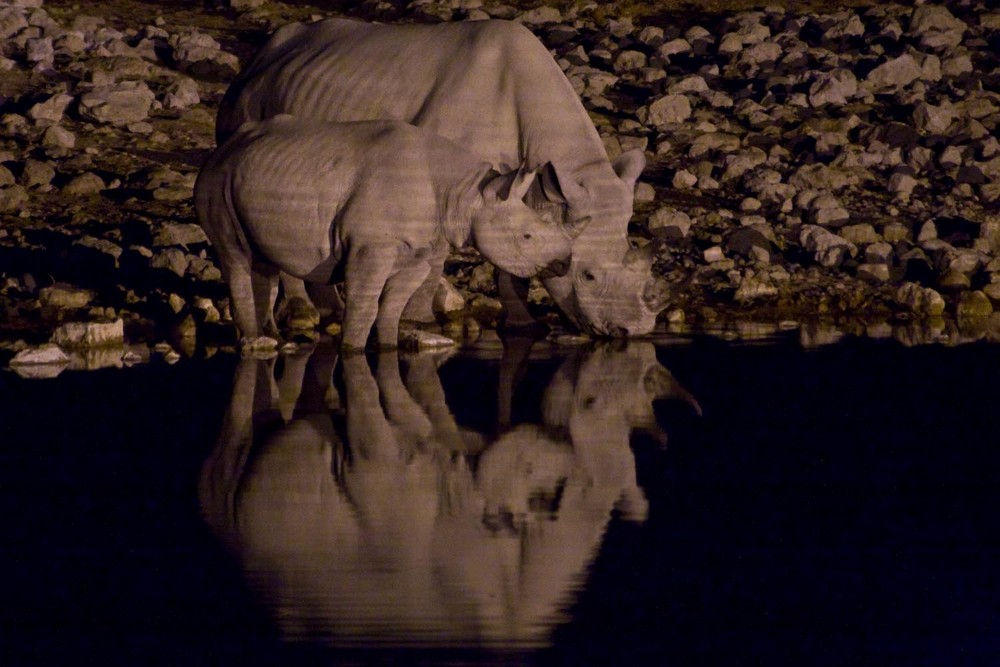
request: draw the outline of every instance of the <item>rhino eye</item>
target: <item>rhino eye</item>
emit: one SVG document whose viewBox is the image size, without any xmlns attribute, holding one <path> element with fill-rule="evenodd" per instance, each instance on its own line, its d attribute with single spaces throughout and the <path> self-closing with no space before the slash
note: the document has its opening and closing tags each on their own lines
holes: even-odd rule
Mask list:
<svg viewBox="0 0 1000 667">
<path fill-rule="evenodd" d="M 532 238 L 532 234 L 530 233 L 524 233 L 523 235 L 523 239 L 528 240 L 529 240 Z"/>
<path fill-rule="evenodd" d="M 582 273 L 582 278 L 586 281 L 590 282 L 596 280 L 595 276 L 592 272 L 588 270 L 584 270 Z"/>
</svg>

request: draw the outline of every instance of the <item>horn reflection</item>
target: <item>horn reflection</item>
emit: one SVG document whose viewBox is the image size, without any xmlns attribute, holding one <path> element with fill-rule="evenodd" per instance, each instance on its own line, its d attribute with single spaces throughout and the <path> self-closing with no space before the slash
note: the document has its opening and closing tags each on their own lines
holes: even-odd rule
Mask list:
<svg viewBox="0 0 1000 667">
<path fill-rule="evenodd" d="M 356 355 L 339 360 L 332 348 L 320 346 L 313 352 L 276 361 L 242 360 L 235 376 L 231 406 L 216 447 L 201 471 L 200 497 L 205 520 L 238 557 L 250 588 L 270 611 L 283 636 L 292 640 L 316 640 L 340 646 L 543 647 L 584 584 L 612 514 L 640 522 L 646 517 L 646 500 L 638 483 L 629 437 L 633 428 L 658 429 L 651 405 L 656 398 L 677 397 L 697 405 L 656 360 L 654 347 L 647 343 L 583 350 L 565 359 L 544 391 L 541 423 L 510 424 L 511 406 L 499 406 L 499 433 L 482 434 L 460 426 L 449 408 L 438 371 L 442 356 L 383 353 L 371 359 Z M 526 363 L 528 346 L 511 345 L 501 363 L 500 402 L 510 401 L 518 366 Z"/>
</svg>

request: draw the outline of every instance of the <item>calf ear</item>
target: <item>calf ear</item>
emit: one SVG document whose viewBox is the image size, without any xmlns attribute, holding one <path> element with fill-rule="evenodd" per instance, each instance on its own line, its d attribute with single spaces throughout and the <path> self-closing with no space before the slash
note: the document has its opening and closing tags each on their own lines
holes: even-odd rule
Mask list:
<svg viewBox="0 0 1000 667">
<path fill-rule="evenodd" d="M 641 174 L 646 164 L 644 152 L 638 149 L 633 149 L 622 154 L 612 162 L 613 169 L 620 179 L 629 185 L 633 187 Z"/>
</svg>

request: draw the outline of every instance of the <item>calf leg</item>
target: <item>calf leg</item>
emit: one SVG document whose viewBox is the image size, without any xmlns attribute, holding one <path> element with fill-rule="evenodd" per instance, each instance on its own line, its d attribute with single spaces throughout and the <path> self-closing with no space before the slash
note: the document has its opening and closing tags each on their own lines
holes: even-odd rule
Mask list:
<svg viewBox="0 0 1000 667">
<path fill-rule="evenodd" d="M 400 319 L 409 300 L 426 280 L 432 268 L 425 260 L 409 258 L 388 280 L 380 302 L 376 326 L 380 347 L 396 347 L 398 342 Z"/>
<path fill-rule="evenodd" d="M 346 351 L 356 351 L 364 349 L 369 334 L 378 314 L 380 297 L 387 281 L 394 271 L 399 249 L 394 245 L 369 245 L 351 249 L 347 257 L 345 271 L 345 313 L 343 327 L 342 349 Z"/>
<path fill-rule="evenodd" d="M 429 261 L 429 271 L 426 277 L 413 293 L 401 314 L 401 318 L 410 321 L 425 323 L 434 322 L 433 299 L 439 283 L 439 277 L 443 275 L 444 263 L 447 257 L 447 250 L 436 253 Z"/>
</svg>

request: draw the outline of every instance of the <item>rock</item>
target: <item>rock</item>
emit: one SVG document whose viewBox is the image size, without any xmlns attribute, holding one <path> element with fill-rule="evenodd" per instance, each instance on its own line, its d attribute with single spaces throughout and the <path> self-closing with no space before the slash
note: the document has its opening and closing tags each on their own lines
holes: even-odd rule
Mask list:
<svg viewBox="0 0 1000 667">
<path fill-rule="evenodd" d="M 200 225 L 168 222 L 157 229 L 153 237 L 152 244 L 155 247 L 178 246 L 186 248 L 190 246 L 209 243 L 204 231 Z"/>
<path fill-rule="evenodd" d="M 25 165 L 21 175 L 21 184 L 28 188 L 36 188 L 49 185 L 55 177 L 56 171 L 49 163 L 32 159 L 25 160 Z"/>
<path fill-rule="evenodd" d="M 918 315 L 931 317 L 941 315 L 945 309 L 945 302 L 941 295 L 932 289 L 922 287 L 916 283 L 906 282 L 897 288 L 893 298 L 899 304 L 905 306 Z"/>
<path fill-rule="evenodd" d="M 10 367 L 20 377 L 32 379 L 43 379 L 55 377 L 69 365 L 70 359 L 58 345 L 51 343 L 39 346 L 27 348 L 17 353 L 10 362 Z"/>
<path fill-rule="evenodd" d="M 4 212 L 15 211 L 19 209 L 27 202 L 29 198 L 27 190 L 22 185 L 15 185 L 4 188 L 0 188 L 0 212 Z"/>
<path fill-rule="evenodd" d="M 748 171 L 767 162 L 767 154 L 761 149 L 756 147 L 752 147 L 738 153 L 727 155 L 725 159 L 725 163 L 726 167 L 722 177 L 723 182 L 731 180 L 740 177 Z"/>
<path fill-rule="evenodd" d="M 270 0 L 226 0 L 229 7 L 237 11 L 247 11 L 261 7 L 267 4 Z"/>
<path fill-rule="evenodd" d="M 668 60 L 670 56 L 690 52 L 693 48 L 688 40 L 681 38 L 676 38 L 665 43 L 660 46 L 657 52 L 661 58 Z"/>
<path fill-rule="evenodd" d="M 198 85 L 193 79 L 185 76 L 179 76 L 177 80 L 169 87 L 163 101 L 164 107 L 168 109 L 184 109 L 197 104 L 201 101 Z"/>
<path fill-rule="evenodd" d="M 708 153 L 715 151 L 726 153 L 731 153 L 737 151 L 741 145 L 740 138 L 732 134 L 721 132 L 709 132 L 696 137 L 689 148 L 688 153 L 688 157 L 700 157 Z"/>
<path fill-rule="evenodd" d="M 827 72 L 820 72 L 809 89 L 809 102 L 812 107 L 819 107 L 827 104 L 844 105 L 858 93 L 858 83 L 856 77 L 850 70 L 840 68 Z"/>
<path fill-rule="evenodd" d="M 692 111 L 690 102 L 685 95 L 665 95 L 648 106 L 647 123 L 658 128 L 675 124 L 681 123 L 690 118 Z"/>
<path fill-rule="evenodd" d="M 857 245 L 863 245 L 881 242 L 881 238 L 872 225 L 867 223 L 862 224 L 846 225 L 839 230 L 839 234 L 848 241 Z"/>
<path fill-rule="evenodd" d="M 121 126 L 145 120 L 155 99 L 155 95 L 143 81 L 126 81 L 120 83 L 95 87 L 80 97 L 79 110 L 82 117 L 99 122 Z"/>
<path fill-rule="evenodd" d="M 799 238 L 800 244 L 808 251 L 813 253 L 816 261 L 828 268 L 838 267 L 846 258 L 855 256 L 857 252 L 857 247 L 845 239 L 817 225 L 803 225 Z"/>
<path fill-rule="evenodd" d="M 432 306 L 434 313 L 447 317 L 451 317 L 460 314 L 464 311 L 466 303 L 464 298 L 458 290 L 443 276 L 439 278 L 438 284 L 433 297 Z"/>
<path fill-rule="evenodd" d="M 909 34 L 919 37 L 921 46 L 932 49 L 943 49 L 949 47 L 955 47 L 961 44 L 967 25 L 953 15 L 945 6 L 925 4 L 916 8 L 910 18 Z"/>
<path fill-rule="evenodd" d="M 650 216 L 648 222 L 648 230 L 656 236 L 668 239 L 677 239 L 687 237 L 692 224 L 691 218 L 685 213 L 669 207 L 661 207 Z"/>
<path fill-rule="evenodd" d="M 896 172 L 889 178 L 887 190 L 894 195 L 899 201 L 908 202 L 914 190 L 918 183 L 917 179 L 905 172 Z"/>
<path fill-rule="evenodd" d="M 871 283 L 880 283 L 887 282 L 890 277 L 889 267 L 885 264 L 879 263 L 862 263 L 857 268 L 857 277 Z"/>
<path fill-rule="evenodd" d="M 866 263 L 873 264 L 891 264 L 893 255 L 893 247 L 888 243 L 883 241 L 880 241 L 869 244 L 865 249 L 864 256 Z"/>
<path fill-rule="evenodd" d="M 75 147 L 76 141 L 76 136 L 69 130 L 63 127 L 56 125 L 52 125 L 44 132 L 42 140 L 42 145 L 48 147 L 54 148 L 71 149 Z"/>
<path fill-rule="evenodd" d="M 634 72 L 647 66 L 647 58 L 642 52 L 633 50 L 622 50 L 614 60 L 613 68 L 617 73 L 627 72 Z"/>
<path fill-rule="evenodd" d="M 189 265 L 189 260 L 186 254 L 178 248 L 171 247 L 154 254 L 150 262 L 150 268 L 165 269 L 174 273 L 179 277 L 184 277 Z"/>
<path fill-rule="evenodd" d="M 23 30 L 29 27 L 23 11 L 15 7 L 0 7 L 0 39 L 9 39 Z"/>
<path fill-rule="evenodd" d="M 39 300 L 43 306 L 63 310 L 81 309 L 89 306 L 96 296 L 92 291 L 61 283 L 56 283 L 39 291 Z"/>
<path fill-rule="evenodd" d="M 698 181 L 698 177 L 685 169 L 681 169 L 676 172 L 672 180 L 672 186 L 676 189 L 688 189 L 694 187 Z"/>
<path fill-rule="evenodd" d="M 979 290 L 963 293 L 956 307 L 956 316 L 959 318 L 982 318 L 989 317 L 994 311 L 993 306 L 988 296 Z"/>
<path fill-rule="evenodd" d="M 679 81 L 670 85 L 666 91 L 670 94 L 701 93 L 709 90 L 709 86 L 703 77 L 698 75 L 694 75 L 685 77 Z"/>
<path fill-rule="evenodd" d="M 517 20 L 525 24 L 534 26 L 555 23 L 559 23 L 563 20 L 561 12 L 557 8 L 542 5 L 521 14 Z"/>
<path fill-rule="evenodd" d="M 770 263 L 774 248 L 772 240 L 764 230 L 769 229 L 765 223 L 740 228 L 734 231 L 726 240 L 726 250 L 765 263 Z"/>
<path fill-rule="evenodd" d="M 454 340 L 442 335 L 419 329 L 404 329 L 399 332 L 399 345 L 402 350 L 413 350 L 436 349 L 452 347 L 456 344 Z"/>
<path fill-rule="evenodd" d="M 778 294 L 778 288 L 770 280 L 766 274 L 749 272 L 741 281 L 735 293 L 734 298 L 738 303 L 745 303 L 763 297 L 773 296 Z"/>
<path fill-rule="evenodd" d="M 931 219 L 922 224 L 918 233 L 917 240 L 917 244 L 923 244 L 930 240 L 939 238 L 936 225 Z"/>
<path fill-rule="evenodd" d="M 879 90 L 887 88 L 902 88 L 919 79 L 923 76 L 923 71 L 912 55 L 907 53 L 896 58 L 886 61 L 872 70 L 865 79 L 866 83 L 874 90 Z"/>
<path fill-rule="evenodd" d="M 656 196 L 655 189 L 649 183 L 639 182 L 635 184 L 634 195 L 634 202 L 638 204 L 650 203 L 655 201 Z"/>
<path fill-rule="evenodd" d="M 52 335 L 51 342 L 64 347 L 78 346 L 83 347 L 92 347 L 110 345 L 120 345 L 124 343 L 124 325 L 122 320 L 118 319 L 113 322 L 71 322 L 59 326 Z"/>
<path fill-rule="evenodd" d="M 925 134 L 945 134 L 956 117 L 955 111 L 951 104 L 946 102 L 938 106 L 932 105 L 924 101 L 916 103 L 912 116 L 915 126 Z"/>
<path fill-rule="evenodd" d="M 13 185 L 17 182 L 12 172 L 7 168 L 0 163 L 0 188 L 4 188 L 8 186 Z"/>
<path fill-rule="evenodd" d="M 173 49 L 173 57 L 179 68 L 183 71 L 190 72 L 200 77 L 224 77 L 231 78 L 239 69 L 239 61 L 235 56 L 222 50 L 219 43 L 209 35 L 195 30 L 189 32 L 171 35 L 168 41 L 169 46 Z"/>
<path fill-rule="evenodd" d="M 724 260 L 725 256 L 723 249 L 719 246 L 713 246 L 703 251 L 703 257 L 706 262 L 710 264 L 716 262 Z"/>
<path fill-rule="evenodd" d="M 91 172 L 86 172 L 75 177 L 63 187 L 62 192 L 67 195 L 90 195 L 99 193 L 106 188 L 105 182 L 98 175 Z"/>
<path fill-rule="evenodd" d="M 37 124 L 47 122 L 58 123 L 62 120 L 65 110 L 73 100 L 73 97 L 64 93 L 53 95 L 46 100 L 35 104 L 28 110 L 27 117 L 33 120 Z"/>
<path fill-rule="evenodd" d="M 886 225 L 882 231 L 882 236 L 885 241 L 892 243 L 900 241 L 909 241 L 911 238 L 911 231 L 906 225 L 897 222 L 893 222 Z"/>
</svg>

